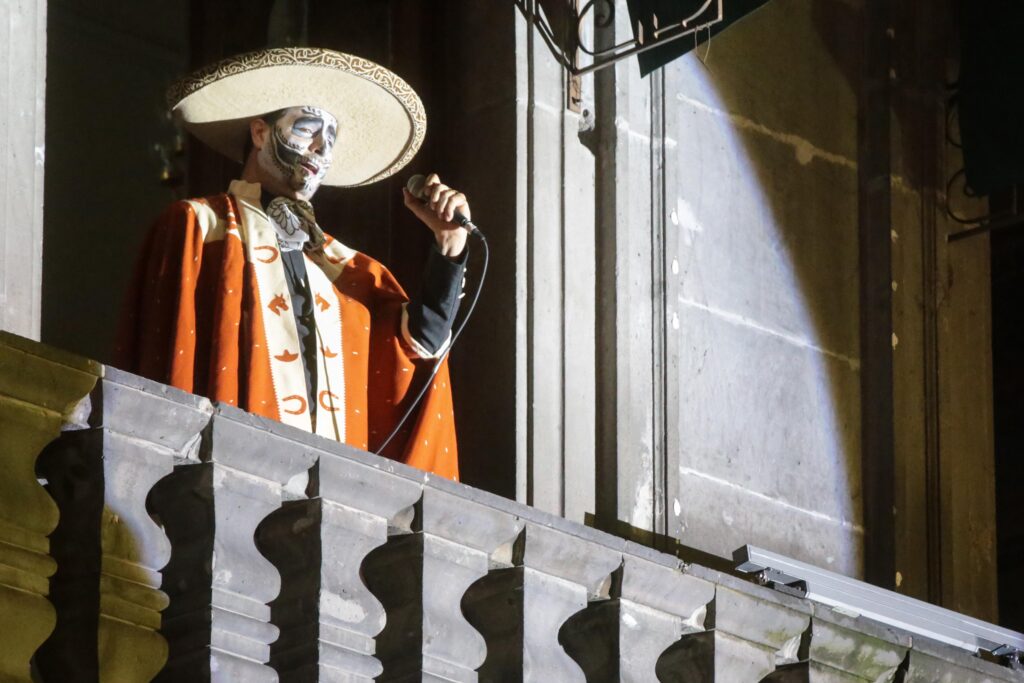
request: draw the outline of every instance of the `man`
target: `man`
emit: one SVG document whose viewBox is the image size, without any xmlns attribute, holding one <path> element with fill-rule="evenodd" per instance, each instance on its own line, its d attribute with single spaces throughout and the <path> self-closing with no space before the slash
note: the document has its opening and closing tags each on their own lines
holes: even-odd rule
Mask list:
<svg viewBox="0 0 1024 683">
<path fill-rule="evenodd" d="M 189 131 L 216 150 L 243 162 L 242 176 L 222 195 L 174 203 L 155 224 L 144 246 L 119 332 L 118 363 L 128 370 L 363 449 L 379 449 L 447 347 L 464 271 L 467 232 L 451 222 L 456 212 L 471 215 L 465 195 L 442 184 L 435 174 L 427 178 L 426 203 L 404 191 L 406 206 L 433 232 L 437 250 L 429 256 L 421 300 L 410 303 L 386 267 L 323 234 L 308 201 L 322 184 L 344 186 L 365 184 L 394 174 L 412 158 L 424 137 L 426 119 L 419 98 L 400 78 L 380 66 L 354 56 L 313 48 L 263 50 L 223 61 L 175 84 L 168 96 L 174 110 Z M 443 363 L 417 411 L 383 454 L 454 480 L 459 475 L 447 363 Z"/>
</svg>

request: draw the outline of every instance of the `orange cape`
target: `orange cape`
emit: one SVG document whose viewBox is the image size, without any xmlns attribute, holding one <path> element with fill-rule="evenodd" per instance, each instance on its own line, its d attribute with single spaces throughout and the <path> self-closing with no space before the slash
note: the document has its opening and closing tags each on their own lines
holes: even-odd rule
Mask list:
<svg viewBox="0 0 1024 683">
<path fill-rule="evenodd" d="M 383 265 L 329 237 L 322 251 L 305 254 L 317 329 L 317 406 L 314 420 L 309 408 L 295 320 L 274 230 L 260 205 L 260 186 L 235 180 L 226 194 L 173 203 L 150 230 L 135 272 L 119 330 L 115 364 L 127 370 L 362 449 L 376 448 L 391 431 L 428 376 L 435 361 L 409 336 L 405 322 L 406 294 Z M 418 409 L 382 455 L 448 478 L 458 479 L 456 443 L 448 366 L 444 361 Z"/>
</svg>

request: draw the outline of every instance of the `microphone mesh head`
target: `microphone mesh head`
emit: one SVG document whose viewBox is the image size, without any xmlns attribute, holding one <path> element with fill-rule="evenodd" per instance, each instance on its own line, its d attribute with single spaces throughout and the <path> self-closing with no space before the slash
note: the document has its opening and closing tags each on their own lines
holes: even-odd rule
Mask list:
<svg viewBox="0 0 1024 683">
<path fill-rule="evenodd" d="M 421 174 L 415 174 L 408 179 L 406 189 L 415 197 L 419 199 L 423 199 L 423 192 L 426 180 L 425 176 Z"/>
</svg>

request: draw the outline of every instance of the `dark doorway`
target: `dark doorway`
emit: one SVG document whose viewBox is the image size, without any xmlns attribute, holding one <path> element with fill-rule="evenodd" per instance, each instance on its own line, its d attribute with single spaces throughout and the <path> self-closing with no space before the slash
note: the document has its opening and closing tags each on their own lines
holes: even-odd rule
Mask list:
<svg viewBox="0 0 1024 683">
<path fill-rule="evenodd" d="M 51 0 L 47 5 L 47 61 L 43 296 L 41 341 L 108 363 L 112 358 L 114 331 L 123 292 L 144 232 L 161 210 L 176 198 L 173 165 L 179 139 L 165 107 L 164 90 L 187 69 L 187 0 L 172 0 L 157 4 L 112 0 Z"/>
<path fill-rule="evenodd" d="M 996 473 L 998 589 L 1000 622 L 1003 626 L 1024 632 L 1024 584 L 1020 581 L 1024 573 L 1024 505 L 1021 500 L 1020 484 L 1024 477 L 1024 340 L 1024 306 L 1021 301 L 1024 290 L 1024 221 L 1014 227 L 993 232 L 991 237 L 994 418 L 995 434 L 995 469 Z"/>
</svg>

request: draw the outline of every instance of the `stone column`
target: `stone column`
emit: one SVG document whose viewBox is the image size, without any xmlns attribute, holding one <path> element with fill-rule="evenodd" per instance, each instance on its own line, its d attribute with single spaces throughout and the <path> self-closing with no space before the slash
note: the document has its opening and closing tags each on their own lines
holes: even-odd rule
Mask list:
<svg viewBox="0 0 1024 683">
<path fill-rule="evenodd" d="M 178 478 L 174 490 L 160 493 L 161 517 L 170 524 L 170 514 L 180 517 L 171 536 L 175 553 L 182 553 L 182 564 L 167 568 L 181 593 L 172 593 L 165 633 L 170 645 L 170 658 L 160 680 L 178 681 L 196 677 L 214 681 L 255 683 L 277 681 L 277 673 L 269 667 L 270 644 L 278 638 L 278 628 L 271 623 L 270 601 L 277 597 L 281 583 L 279 572 L 257 548 L 255 537 L 258 526 L 288 498 L 305 498 L 309 471 L 316 461 L 316 453 L 294 441 L 303 434 L 278 423 L 253 416 L 228 406 L 218 405 L 201 456 L 206 465 L 191 467 Z"/>
<path fill-rule="evenodd" d="M 30 681 L 30 658 L 55 626 L 55 611 L 46 597 L 49 591 L 48 577 L 56 570 L 56 564 L 50 556 L 48 536 L 58 523 L 58 508 L 37 481 L 36 460 L 44 446 L 59 435 L 63 423 L 82 420 L 74 411 L 89 394 L 102 372 L 102 367 L 90 361 L 51 349 L 7 333 L 0 332 L 0 460 L 4 472 L 0 480 L 0 633 L 4 634 L 4 644 L 0 651 L 0 679 L 7 681 Z"/>
<path fill-rule="evenodd" d="M 0 72 L 0 92 L 5 93 L 0 103 L 0 127 L 5 132 L 0 138 L 0 228 L 5 237 L 0 242 L 0 328 L 38 340 L 40 332 L 42 267 L 44 166 L 47 3 L 43 0 L 0 2 L 0 29 L 5 37 L 0 43 L 0 64 L 6 65 Z"/>
<path fill-rule="evenodd" d="M 41 650 L 36 662 L 47 680 L 79 680 L 85 672 L 112 683 L 152 680 L 167 660 L 167 643 L 159 633 L 162 612 L 169 598 L 161 589 L 161 570 L 171 556 L 170 542 L 146 509 L 147 498 L 157 482 L 171 473 L 176 464 L 198 463 L 199 438 L 213 411 L 207 400 L 107 367 L 104 380 L 93 394 L 88 429 L 68 432 L 40 459 L 40 468 L 61 511 L 61 521 L 50 540 L 59 568 L 52 582 L 52 599 L 58 612 L 57 629 Z"/>
</svg>

